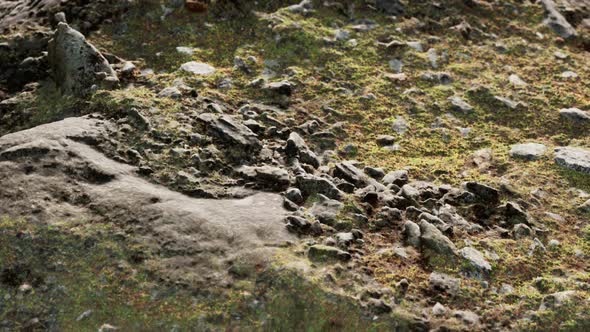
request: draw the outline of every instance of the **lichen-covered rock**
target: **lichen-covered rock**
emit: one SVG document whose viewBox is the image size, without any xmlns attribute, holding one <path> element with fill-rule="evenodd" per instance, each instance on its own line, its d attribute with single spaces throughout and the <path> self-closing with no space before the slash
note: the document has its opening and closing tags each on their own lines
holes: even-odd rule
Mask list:
<svg viewBox="0 0 590 332">
<path fill-rule="evenodd" d="M 457 249 L 451 240 L 447 237 L 435 226 L 424 220 L 422 220 L 419 225 L 421 234 L 420 236 L 420 240 L 423 252 L 431 264 L 444 263 L 453 261 L 457 254 Z"/>
<path fill-rule="evenodd" d="M 52 71 L 54 80 L 63 93 L 81 96 L 88 94 L 93 86 L 98 85 L 105 87 L 112 87 L 118 83 L 117 75 L 106 59 L 92 44 L 88 43 L 83 35 L 79 32 L 72 28 L 67 24 L 62 22 L 58 24 L 57 29 L 52 40 L 50 40 L 48 47 L 49 54 L 48 58 Z"/>
<path fill-rule="evenodd" d="M 341 261 L 347 261 L 351 259 L 351 255 L 347 252 L 340 249 L 336 247 L 324 245 L 314 245 L 309 248 L 308 255 L 309 259 L 315 262 L 333 263 Z"/>
<path fill-rule="evenodd" d="M 476 278 L 481 278 L 489 276 L 492 270 L 490 263 L 486 260 L 482 253 L 475 249 L 470 247 L 465 247 L 460 250 L 459 253 L 465 260 L 465 265 L 462 271 L 468 276 Z"/>
</svg>

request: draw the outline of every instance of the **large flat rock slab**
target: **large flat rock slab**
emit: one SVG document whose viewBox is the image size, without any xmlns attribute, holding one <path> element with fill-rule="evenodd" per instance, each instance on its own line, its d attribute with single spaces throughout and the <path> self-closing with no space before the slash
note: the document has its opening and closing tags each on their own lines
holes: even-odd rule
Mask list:
<svg viewBox="0 0 590 332">
<path fill-rule="evenodd" d="M 281 246 L 296 238 L 287 231 L 283 221 L 286 212 L 283 208 L 281 195 L 260 193 L 241 199 L 195 199 L 152 183 L 136 175 L 135 167 L 114 161 L 99 151 L 101 144 L 114 129 L 110 122 L 88 117 L 72 118 L 0 137 L 0 215 L 25 218 L 31 222 L 54 223 L 70 220 L 109 223 L 116 225 L 128 233 L 130 240 L 146 246 L 155 258 L 147 264 L 164 279 L 196 286 L 231 284 L 232 276 L 227 272 L 233 264 L 258 265 L 268 262 Z"/>
<path fill-rule="evenodd" d="M 559 165 L 571 170 L 572 170 L 588 174 L 590 174 L 590 150 L 581 148 L 571 147 L 561 147 L 555 149 L 555 162 Z"/>
</svg>

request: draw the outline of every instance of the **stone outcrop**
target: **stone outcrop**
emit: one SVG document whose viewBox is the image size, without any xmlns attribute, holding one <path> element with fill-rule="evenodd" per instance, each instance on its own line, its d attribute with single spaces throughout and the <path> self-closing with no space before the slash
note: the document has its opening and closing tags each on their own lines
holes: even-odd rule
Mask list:
<svg viewBox="0 0 590 332">
<path fill-rule="evenodd" d="M 83 35 L 65 23 L 59 23 L 53 38 L 49 43 L 48 47 L 49 55 L 49 63 L 51 67 L 54 80 L 63 93 L 81 96 L 88 94 L 93 88 L 98 86 L 111 87 L 118 83 L 118 79 L 116 74 L 106 59 L 92 44 L 88 43 Z"/>
</svg>

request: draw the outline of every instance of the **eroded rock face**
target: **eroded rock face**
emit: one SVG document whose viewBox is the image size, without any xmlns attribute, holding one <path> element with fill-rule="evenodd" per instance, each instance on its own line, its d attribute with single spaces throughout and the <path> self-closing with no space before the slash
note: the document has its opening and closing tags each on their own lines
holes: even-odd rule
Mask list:
<svg viewBox="0 0 590 332">
<path fill-rule="evenodd" d="M 112 86 L 116 85 L 118 81 L 117 75 L 103 55 L 91 44 L 87 42 L 84 36 L 79 32 L 72 28 L 68 24 L 61 22 L 58 26 L 53 38 L 48 44 L 49 61 L 52 71 L 54 80 L 63 93 L 81 96 L 88 94 L 94 85 Z"/>
<path fill-rule="evenodd" d="M 227 271 L 234 265 L 264 264 L 276 251 L 276 247 L 294 239 L 288 232 L 283 221 L 285 215 L 281 195 L 260 193 L 240 200 L 220 200 L 194 199 L 151 183 L 137 176 L 135 167 L 114 161 L 98 150 L 110 135 L 112 123 L 94 118 L 72 118 L 3 136 L 0 141 L 0 215 L 25 218 L 32 222 L 55 223 L 69 220 L 111 223 L 125 230 L 130 240 L 142 243 L 153 256 L 147 265 L 164 279 L 194 286 L 217 286 L 231 283 L 231 277 Z"/>
</svg>

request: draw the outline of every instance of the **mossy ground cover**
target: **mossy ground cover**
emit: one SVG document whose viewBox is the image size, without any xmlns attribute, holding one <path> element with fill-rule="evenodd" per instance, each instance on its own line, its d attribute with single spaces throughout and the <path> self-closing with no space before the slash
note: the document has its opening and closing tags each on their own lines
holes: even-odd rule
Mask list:
<svg viewBox="0 0 590 332">
<path fill-rule="evenodd" d="M 157 98 L 151 88 L 164 88 L 180 77 L 202 95 L 215 96 L 234 106 L 250 100 L 274 102 L 259 89 L 248 85 L 256 76 L 233 69 L 234 56 L 258 58 L 255 68 L 259 73 L 270 59 L 278 63 L 273 69 L 277 75 L 288 73 L 297 86 L 284 116 L 299 124 L 318 116 L 328 124 L 344 121 L 344 131 L 337 136 L 339 145 L 355 144 L 358 152 L 349 157 L 388 170 L 408 168 L 413 178 L 457 185 L 466 180 L 478 180 L 500 187 L 509 181 L 516 199 L 530 200 L 532 190 L 541 189 L 548 196 L 534 199 L 528 211 L 549 231 L 541 237 L 560 240 L 560 246 L 543 254 L 529 255 L 531 240 L 518 241 L 480 235 L 468 239 L 499 255 L 489 287 L 500 287 L 504 282 L 513 285 L 517 292 L 509 296 L 493 295 L 477 281 L 465 283 L 464 296 L 440 300 L 455 307 L 483 306 L 490 317 L 506 317 L 537 308 L 544 294 L 566 288 L 556 287 L 540 291 L 530 285 L 535 277 L 578 273 L 577 280 L 588 282 L 588 262 L 580 261 L 574 253 L 578 249 L 589 255 L 588 217 L 575 209 L 583 200 L 573 188 L 590 192 L 590 176 L 558 168 L 549 154 L 537 161 L 527 162 L 509 158 L 508 152 L 512 144 L 532 141 L 546 144 L 550 149 L 565 145 L 590 147 L 589 125 L 577 125 L 560 119 L 558 109 L 572 107 L 588 110 L 590 105 L 588 54 L 572 43 L 565 43 L 542 25 L 543 11 L 537 4 L 523 4 L 518 1 L 504 1 L 499 8 L 455 6 L 441 12 L 419 2 L 409 2 L 408 14 L 424 21 L 436 17 L 442 25 L 424 26 L 412 19 L 401 17 L 393 21 L 357 2 L 355 17 L 373 19 L 379 25 L 371 31 L 350 33 L 358 44 L 354 46 L 344 41 L 331 41 L 336 25 L 351 30 L 349 19 L 342 10 L 317 6 L 317 11 L 309 16 L 280 11 L 271 15 L 263 15 L 288 3 L 260 2 L 260 14 L 238 19 L 221 19 L 213 13 L 201 15 L 178 10 L 163 19 L 159 0 L 143 3 L 142 10 L 132 10 L 123 25 L 114 22 L 89 38 L 99 47 L 128 59 L 141 59 L 141 67 L 152 68 L 156 71 L 148 87 L 101 93 L 80 108 L 95 111 L 111 111 L 135 106 L 153 108 L 168 121 L 154 125 L 164 128 L 191 106 L 166 98 Z M 178 297 L 164 301 L 173 308 L 167 310 L 161 300 L 145 303 L 146 291 L 141 288 L 148 278 L 140 273 L 131 277 L 108 265 L 112 258 L 102 246 L 116 246 L 115 242 L 100 238 L 100 249 L 92 249 L 91 261 L 104 262 L 104 266 L 81 263 L 79 280 L 92 284 L 100 273 L 115 275 L 106 285 L 95 314 L 78 323 L 71 321 L 91 300 L 81 299 L 78 306 L 58 317 L 66 317 L 70 324 L 94 324 L 107 317 L 105 308 L 114 308 L 137 321 L 138 326 L 150 326 L 165 312 L 180 321 L 195 322 L 198 317 L 174 311 L 193 299 Z M 420 297 L 430 271 L 421 267 L 421 262 L 369 255 L 365 258 L 373 268 L 377 279 L 392 289 L 402 277 L 413 281 L 408 293 Z M 376 43 L 387 36 L 404 41 L 435 41 L 430 44 L 440 54 L 446 53 L 449 59 L 440 58 L 440 68 L 431 68 L 426 54 L 409 48 L 390 50 Z M 554 316 L 533 321 L 533 327 L 550 321 L 578 331 L 584 323 L 579 314 L 590 309 L 585 305 L 563 310 Z M 180 64 L 192 60 L 206 62 L 219 69 L 215 75 L 197 79 L 177 71 Z M 42 115 L 54 110 L 72 108 L 71 101 L 53 97 L 49 90 L 32 101 L 32 107 L 47 109 Z M 467 39 L 448 27 L 461 23 L 456 17 L 462 17 L 472 25 L 496 36 Z M 492 149 L 491 165 L 485 169 L 469 166 L 468 156 L 483 148 Z M 423 71 L 446 71 L 454 78 L 450 85 L 438 85 L 419 79 Z M 393 82 L 387 77 L 390 59 L 403 59 L 406 80 Z M 446 98 L 459 95 L 475 108 L 471 114 L 453 112 Z M 395 135 L 401 149 L 394 152 L 379 147 L 374 140 L 380 134 Z M 367 238 L 369 251 L 386 247 L 398 239 L 394 234 Z M 398 117 L 406 119 L 410 129 L 404 134 L 396 134 L 391 127 Z M 496 95 L 523 103 L 521 107 L 511 109 L 494 100 Z M 233 87 L 220 93 L 215 87 L 225 77 L 232 77 Z M 507 81 L 510 74 L 517 74 L 528 85 L 516 88 Z M 176 53 L 176 46 L 195 47 L 193 56 Z M 120 291 L 118 280 L 129 280 L 131 295 Z M 577 72 L 578 78 L 563 78 L 560 73 L 567 70 Z M 552 220 L 545 212 L 560 214 L 564 220 Z M 143 298 L 138 307 L 120 304 Z M 556 50 L 568 55 L 566 60 L 555 59 Z M 465 138 L 457 127 L 472 129 Z M 87 296 L 87 289 L 79 288 L 81 296 Z M 3 257 L 16 257 L 14 253 L 2 253 Z M 63 308 L 68 302 L 61 302 L 54 307 Z M 271 326 L 283 326 L 277 321 L 271 321 Z M 482 298 L 491 298 L 491 303 L 483 303 Z M 522 329 L 533 328 L 526 322 Z M 318 331 L 327 328 L 318 324 Z M 85 325 L 66 325 L 73 328 Z"/>
</svg>

